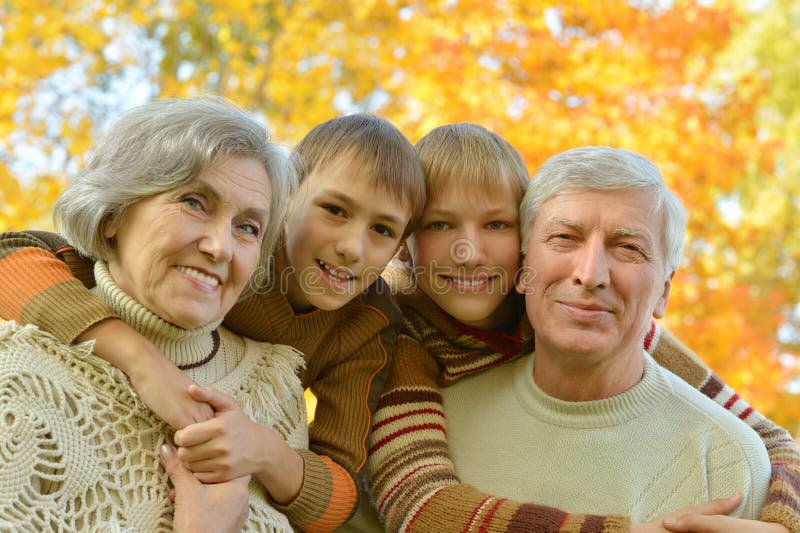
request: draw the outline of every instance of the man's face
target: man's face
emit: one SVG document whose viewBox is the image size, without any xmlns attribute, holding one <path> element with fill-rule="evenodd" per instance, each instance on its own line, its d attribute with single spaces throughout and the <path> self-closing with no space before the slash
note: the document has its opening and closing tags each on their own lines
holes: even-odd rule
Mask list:
<svg viewBox="0 0 800 533">
<path fill-rule="evenodd" d="M 535 331 L 536 351 L 575 358 L 583 364 L 595 364 L 613 357 L 642 350 L 642 343 L 652 317 L 662 318 L 668 298 L 671 274 L 665 271 L 665 254 L 662 236 L 663 217 L 652 215 L 653 192 L 640 190 L 594 191 L 585 190 L 556 196 L 543 204 L 532 226 L 524 263 L 525 268 L 517 287 L 525 294 L 526 310 Z"/>
</svg>

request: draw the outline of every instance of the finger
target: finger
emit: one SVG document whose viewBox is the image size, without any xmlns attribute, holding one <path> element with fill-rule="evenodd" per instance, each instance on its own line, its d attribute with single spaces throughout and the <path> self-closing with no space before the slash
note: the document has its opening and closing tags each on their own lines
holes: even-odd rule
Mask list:
<svg viewBox="0 0 800 533">
<path fill-rule="evenodd" d="M 190 483 L 194 477 L 180 461 L 174 448 L 167 444 L 163 444 L 160 449 L 159 457 L 161 462 L 165 469 L 173 486 L 177 487 L 182 484 Z"/>
<path fill-rule="evenodd" d="M 229 476 L 225 476 L 218 472 L 198 472 L 194 474 L 194 475 L 199 482 L 206 484 L 212 484 L 225 482 L 230 480 L 232 478 Z"/>
<path fill-rule="evenodd" d="M 184 463 L 185 468 L 195 475 L 202 473 L 217 472 L 224 472 L 230 470 L 230 465 L 216 458 L 211 458 L 207 459 L 201 459 Z"/>
<path fill-rule="evenodd" d="M 173 437 L 175 444 L 181 447 L 193 447 L 207 442 L 223 434 L 224 430 L 216 419 L 212 419 L 205 421 L 192 424 L 176 432 Z"/>
<path fill-rule="evenodd" d="M 193 399 L 197 401 L 206 402 L 216 411 L 228 411 L 238 409 L 238 404 L 232 398 L 212 387 L 200 387 L 194 384 L 189 387 L 189 392 Z"/>
<path fill-rule="evenodd" d="M 678 518 L 664 521 L 663 526 L 670 531 L 677 533 L 711 533 L 724 531 L 724 523 L 728 516 L 712 515 L 688 514 Z"/>
<path fill-rule="evenodd" d="M 203 466 L 211 465 L 213 466 L 204 468 L 205 471 L 215 468 L 222 461 L 222 456 L 218 453 L 216 453 L 208 447 L 202 445 L 190 448 L 179 448 L 178 455 L 183 464 L 192 472 L 200 471 Z"/>
<path fill-rule="evenodd" d="M 742 495 L 738 493 L 726 498 L 719 498 L 706 503 L 696 505 L 686 508 L 681 515 L 726 515 L 733 511 L 738 507 L 742 500 Z"/>
</svg>

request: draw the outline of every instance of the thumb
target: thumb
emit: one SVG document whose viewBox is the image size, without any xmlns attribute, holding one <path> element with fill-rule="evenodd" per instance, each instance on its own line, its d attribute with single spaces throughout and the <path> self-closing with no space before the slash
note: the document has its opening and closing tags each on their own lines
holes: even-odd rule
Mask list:
<svg viewBox="0 0 800 533">
<path fill-rule="evenodd" d="M 193 383 L 189 388 L 189 393 L 195 401 L 208 403 L 213 408 L 215 412 L 235 410 L 239 408 L 238 404 L 231 398 L 225 394 L 212 387 L 200 387 Z"/>
<path fill-rule="evenodd" d="M 194 476 L 178 458 L 176 450 L 170 445 L 165 443 L 161 446 L 159 455 L 160 460 L 166 471 L 173 486 L 177 487 L 191 483 L 197 479 Z"/>
</svg>

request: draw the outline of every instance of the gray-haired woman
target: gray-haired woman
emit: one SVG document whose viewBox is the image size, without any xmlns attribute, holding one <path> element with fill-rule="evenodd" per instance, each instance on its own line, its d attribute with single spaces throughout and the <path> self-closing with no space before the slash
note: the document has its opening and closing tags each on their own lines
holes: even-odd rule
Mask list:
<svg viewBox="0 0 800 533">
<path fill-rule="evenodd" d="M 272 252 L 295 177 L 291 164 L 258 123 L 222 99 L 160 100 L 131 110 L 115 123 L 88 163 L 58 200 L 55 215 L 66 238 L 79 252 L 97 259 L 94 270 L 95 292 L 130 327 L 147 337 L 185 371 L 187 381 L 216 388 L 202 390 L 221 416 L 232 418 L 256 441 L 269 434 L 289 450 L 308 447 L 303 391 L 296 373 L 303 357 L 291 347 L 256 342 L 239 336 L 220 326 L 223 316 L 234 305 L 256 270 Z M 109 363 L 90 354 L 90 346 L 68 346 L 36 328 L 0 324 L 0 525 L 15 530 L 87 530 L 170 531 L 173 523 L 167 475 L 159 465 L 159 452 L 171 436 L 171 428 L 141 402 L 125 375 Z M 293 530 L 286 517 L 273 508 L 266 486 L 254 479 L 249 482 L 247 529 L 265 531 Z M 175 526 L 208 530 L 239 525 L 247 513 L 228 508 L 220 519 L 233 518 L 232 524 L 197 523 L 213 514 L 193 514 L 190 501 Z M 243 479 L 216 486 L 214 494 L 197 489 L 198 505 L 234 504 L 245 492 Z M 165 451 L 171 474 L 179 470 L 169 449 Z M 236 476 L 260 478 L 255 471 Z"/>
</svg>

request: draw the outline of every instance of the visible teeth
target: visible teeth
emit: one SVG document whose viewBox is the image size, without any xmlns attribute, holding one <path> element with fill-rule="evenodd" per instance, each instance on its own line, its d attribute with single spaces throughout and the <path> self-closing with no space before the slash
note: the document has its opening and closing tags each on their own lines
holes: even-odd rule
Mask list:
<svg viewBox="0 0 800 533">
<path fill-rule="evenodd" d="M 215 286 L 219 285 L 219 280 L 216 278 L 205 274 L 199 271 L 189 267 L 181 266 L 175 267 L 182 272 L 202 282 L 210 285 Z"/>
<path fill-rule="evenodd" d="M 475 280 L 477 279 L 469 280 L 451 278 L 453 282 L 459 285 L 470 286 L 477 286 L 486 283 L 489 279 L 483 279 Z"/>
<path fill-rule="evenodd" d="M 333 276 L 343 280 L 347 280 L 354 279 L 354 276 L 349 275 L 343 271 L 333 270 L 331 266 L 321 260 L 317 260 L 318 264 L 327 271 Z"/>
</svg>

